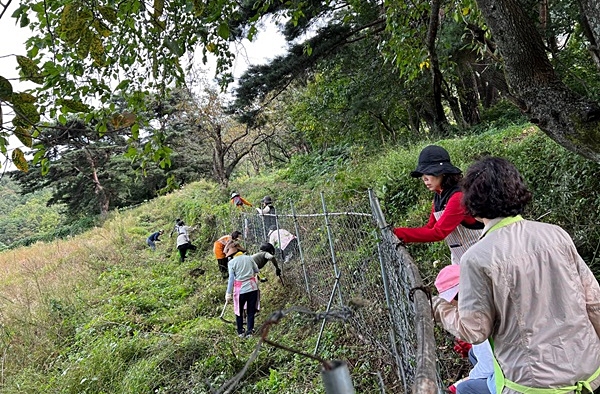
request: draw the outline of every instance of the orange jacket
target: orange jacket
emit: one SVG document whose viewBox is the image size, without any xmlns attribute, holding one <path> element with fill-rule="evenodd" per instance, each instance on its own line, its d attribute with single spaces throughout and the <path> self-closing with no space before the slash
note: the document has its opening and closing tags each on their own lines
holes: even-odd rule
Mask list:
<svg viewBox="0 0 600 394">
<path fill-rule="evenodd" d="M 224 250 L 225 246 L 230 239 L 231 239 L 231 235 L 224 235 L 216 241 L 214 243 L 214 247 L 213 249 L 216 259 L 221 259 L 226 257 Z"/>
<path fill-rule="evenodd" d="M 231 203 L 236 206 L 240 208 L 242 208 L 244 204 L 245 205 L 252 207 L 252 204 L 242 197 L 238 195 L 232 198 L 231 199 Z"/>
</svg>

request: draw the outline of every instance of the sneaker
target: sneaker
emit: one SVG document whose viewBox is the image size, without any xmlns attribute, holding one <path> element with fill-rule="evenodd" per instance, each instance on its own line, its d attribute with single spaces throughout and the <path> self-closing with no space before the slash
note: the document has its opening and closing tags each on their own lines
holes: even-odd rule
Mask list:
<svg viewBox="0 0 600 394">
<path fill-rule="evenodd" d="M 246 337 L 245 334 L 241 333 L 243 334 L 238 334 L 238 337 L 241 338 L 245 338 Z"/>
<path fill-rule="evenodd" d="M 247 332 L 245 335 L 245 338 L 249 338 L 253 336 L 253 331 L 249 331 L 251 332 Z"/>
</svg>

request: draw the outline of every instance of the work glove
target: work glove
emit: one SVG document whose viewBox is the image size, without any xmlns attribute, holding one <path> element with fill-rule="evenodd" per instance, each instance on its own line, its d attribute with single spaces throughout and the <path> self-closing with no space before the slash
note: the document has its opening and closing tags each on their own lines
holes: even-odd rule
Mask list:
<svg viewBox="0 0 600 394">
<path fill-rule="evenodd" d="M 467 378 L 469 377 L 461 379 L 450 386 L 448 387 L 448 391 L 453 394 L 456 394 L 457 392 L 457 386 L 462 382 L 469 379 Z"/>
<path fill-rule="evenodd" d="M 233 297 L 233 294 L 231 293 L 226 293 L 225 297 L 225 301 L 227 302 L 232 301 Z"/>
<path fill-rule="evenodd" d="M 464 358 L 468 357 L 469 350 L 472 348 L 472 344 L 468 343 L 457 338 L 455 338 L 455 345 L 453 349 Z"/>
<path fill-rule="evenodd" d="M 277 268 L 276 271 L 276 276 L 279 276 L 277 277 L 281 276 L 281 272 L 282 273 L 280 268 Z"/>
</svg>

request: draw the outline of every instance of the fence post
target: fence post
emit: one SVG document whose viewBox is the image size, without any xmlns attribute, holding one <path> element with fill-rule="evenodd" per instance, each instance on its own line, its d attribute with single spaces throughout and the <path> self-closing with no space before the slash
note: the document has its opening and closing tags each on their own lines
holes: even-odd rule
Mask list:
<svg viewBox="0 0 600 394">
<path fill-rule="evenodd" d="M 339 285 L 339 281 L 341 273 L 340 273 L 336 275 L 336 277 L 332 291 L 327 305 L 326 312 L 330 311 L 333 300 L 336 290 Z M 326 322 L 326 318 L 324 318 L 322 323 L 321 326 L 314 352 L 312 353 L 316 355 L 319 347 L 320 346 L 320 342 L 324 329 Z"/>
<path fill-rule="evenodd" d="M 334 273 L 336 277 L 336 281 L 338 281 L 340 276 L 339 268 L 338 268 L 335 256 L 334 244 L 333 239 L 331 232 L 331 225 L 329 221 L 329 217 L 326 205 L 324 196 L 324 192 L 320 192 L 321 197 L 324 216 L 326 227 L 331 256 L 334 270 Z M 340 305 L 344 305 L 341 288 L 340 286 L 339 293 L 340 301 Z"/>
<path fill-rule="evenodd" d="M 310 301 L 311 298 L 310 287 L 304 256 L 302 246 L 302 240 L 300 234 L 295 208 L 292 201 L 290 201 L 291 212 L 292 212 L 296 237 L 298 241 L 298 247 L 300 255 L 301 263 L 302 266 L 306 289 Z"/>
<path fill-rule="evenodd" d="M 427 295 L 422 291 L 414 292 L 415 328 L 417 338 L 418 348 L 416 363 L 416 370 L 412 388 L 412 392 L 416 394 L 436 394 L 439 390 L 437 377 L 436 354 L 436 350 L 434 334 L 434 323 L 430 303 Z M 371 190 L 369 190 L 371 204 L 374 216 L 381 231 L 382 238 L 391 245 L 397 243 L 392 232 L 388 227 L 377 198 L 373 194 Z M 399 268 L 405 268 L 409 278 L 410 286 L 414 289 L 422 288 L 423 284 L 418 269 L 409 257 L 407 252 L 403 250 L 402 254 L 404 258 L 398 258 Z"/>
<path fill-rule="evenodd" d="M 331 363 L 333 368 L 329 370 L 321 369 L 321 377 L 325 387 L 326 394 L 354 394 L 355 392 L 348 367 L 346 362 L 336 360 Z"/>
</svg>

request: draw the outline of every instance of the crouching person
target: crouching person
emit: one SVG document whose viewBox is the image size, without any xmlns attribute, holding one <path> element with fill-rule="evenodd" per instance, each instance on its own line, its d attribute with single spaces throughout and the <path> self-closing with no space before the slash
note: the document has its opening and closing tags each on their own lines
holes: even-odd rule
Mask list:
<svg viewBox="0 0 600 394">
<path fill-rule="evenodd" d="M 233 258 L 228 262 L 229 279 L 225 299 L 227 302 L 233 299 L 234 311 L 236 316 L 237 332 L 239 337 L 249 337 L 253 334 L 254 328 L 255 314 L 259 307 L 259 290 L 256 275 L 259 271 L 258 267 L 251 255 L 246 255 L 242 252 L 237 252 Z M 247 327 L 245 332 L 243 325 L 243 314 L 245 307 L 247 312 Z"/>
<path fill-rule="evenodd" d="M 269 243 L 262 243 L 260 247 L 260 252 L 252 255 L 252 257 L 256 264 L 259 270 L 262 270 L 269 261 L 272 263 L 275 268 L 275 272 L 278 277 L 281 276 L 281 270 L 278 265 L 275 255 L 275 249 L 273 245 Z M 263 282 L 267 281 L 266 278 L 259 281 Z"/>
</svg>

